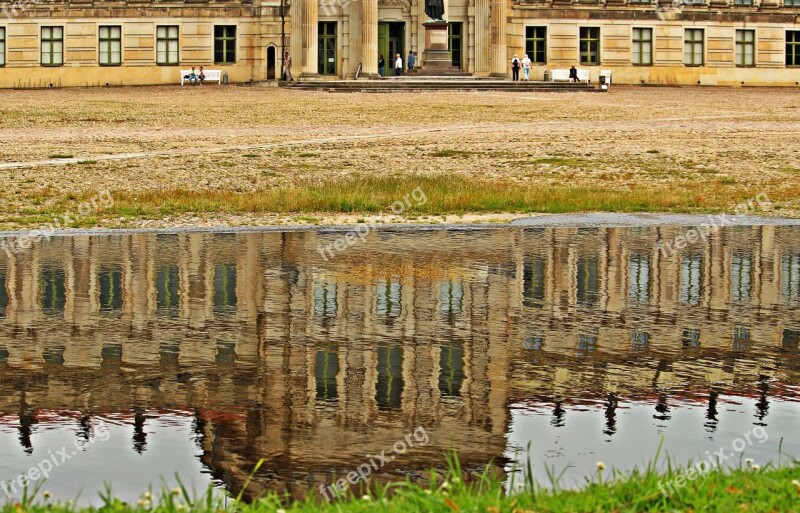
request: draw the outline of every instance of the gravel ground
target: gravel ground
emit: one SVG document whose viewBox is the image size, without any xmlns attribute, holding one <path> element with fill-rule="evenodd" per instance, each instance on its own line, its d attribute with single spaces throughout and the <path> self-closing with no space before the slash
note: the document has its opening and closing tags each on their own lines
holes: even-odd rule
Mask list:
<svg viewBox="0 0 800 513">
<path fill-rule="evenodd" d="M 268 88 L 220 87 L 164 87 L 4 91 L 0 111 L 0 180 L 2 225 L 13 229 L 13 216 L 52 204 L 61 204 L 79 194 L 106 189 L 135 191 L 162 188 L 213 189 L 244 192 L 278 186 L 306 185 L 369 175 L 440 174 L 509 181 L 522 184 L 593 186 L 621 189 L 668 189 L 701 183 L 723 195 L 726 190 L 765 191 L 778 206 L 778 215 L 800 216 L 800 103 L 797 91 L 787 89 L 660 88 L 616 87 L 608 94 L 447 92 L 378 94 L 335 94 Z M 243 214 L 149 220 L 108 221 L 110 227 L 267 224 L 296 223 L 294 216 Z M 521 216 L 496 214 L 442 218 L 442 222 L 507 221 Z M 323 223 L 353 223 L 349 216 L 318 216 Z"/>
</svg>

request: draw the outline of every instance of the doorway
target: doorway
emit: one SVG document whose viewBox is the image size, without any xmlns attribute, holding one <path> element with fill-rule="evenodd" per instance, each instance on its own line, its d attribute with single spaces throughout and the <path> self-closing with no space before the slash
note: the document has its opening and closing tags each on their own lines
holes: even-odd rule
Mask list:
<svg viewBox="0 0 800 513">
<path fill-rule="evenodd" d="M 337 22 L 318 22 L 318 73 L 321 75 L 337 75 Z"/>
<path fill-rule="evenodd" d="M 384 56 L 386 63 L 386 68 L 385 72 L 387 76 L 394 74 L 394 62 L 398 53 L 402 56 L 403 60 L 404 68 L 406 67 L 405 38 L 405 22 L 380 22 L 378 29 L 378 48 L 379 54 Z"/>
<path fill-rule="evenodd" d="M 267 49 L 267 80 L 276 80 L 276 47 L 270 45 Z"/>
</svg>

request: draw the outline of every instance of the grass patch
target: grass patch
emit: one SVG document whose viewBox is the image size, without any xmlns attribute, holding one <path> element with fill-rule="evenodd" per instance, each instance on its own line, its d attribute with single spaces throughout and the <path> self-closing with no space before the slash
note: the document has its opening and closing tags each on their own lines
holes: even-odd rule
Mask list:
<svg viewBox="0 0 800 513">
<path fill-rule="evenodd" d="M 328 182 L 301 185 L 291 188 L 280 188 L 251 191 L 162 189 L 137 191 L 123 190 L 111 191 L 115 204 L 96 213 L 96 218 L 123 217 L 134 219 L 155 219 L 182 214 L 237 213 L 332 214 L 342 213 L 367 214 L 390 213 L 392 203 L 408 198 L 411 207 L 403 213 L 408 216 L 478 213 L 563 213 L 597 211 L 622 212 L 713 212 L 730 209 L 733 205 L 754 195 L 753 191 L 718 183 L 699 183 L 687 188 L 658 189 L 650 188 L 617 189 L 564 186 L 521 185 L 503 181 L 473 180 L 448 176 L 407 176 L 403 177 L 356 177 Z M 62 213 L 74 208 L 75 201 L 87 201 L 95 192 L 87 192 L 76 198 L 73 193 L 44 210 L 31 209 L 30 216 Z M 410 196 L 413 190 L 422 191 L 417 200 Z M 307 222 L 318 222 L 318 217 L 307 217 Z"/>
<path fill-rule="evenodd" d="M 66 159 L 73 158 L 73 155 L 67 154 L 52 154 L 47 157 L 50 159 Z"/>
</svg>

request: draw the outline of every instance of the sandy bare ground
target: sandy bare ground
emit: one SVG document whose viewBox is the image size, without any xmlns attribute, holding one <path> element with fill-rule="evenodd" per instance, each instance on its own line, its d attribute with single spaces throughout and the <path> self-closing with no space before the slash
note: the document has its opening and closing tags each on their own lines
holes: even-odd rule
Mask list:
<svg viewBox="0 0 800 513">
<path fill-rule="evenodd" d="M 209 86 L 201 88 L 159 87 L 0 92 L 0 188 L 2 225 L 13 228 L 16 215 L 57 203 L 81 193 L 105 189 L 134 191 L 165 188 L 247 191 L 365 176 L 416 174 L 492 179 L 524 184 L 571 185 L 620 189 L 685 187 L 697 183 L 766 192 L 780 200 L 780 215 L 796 215 L 800 210 L 800 92 L 787 89 L 650 88 L 616 87 L 608 94 L 564 93 L 457 93 L 335 94 L 275 89 Z M 123 222 L 162 226 L 181 224 L 245 224 L 293 222 L 293 217 L 243 214 Z M 472 217 L 504 221 L 516 216 L 493 214 Z M 321 216 L 318 222 L 347 221 L 349 216 Z"/>
</svg>

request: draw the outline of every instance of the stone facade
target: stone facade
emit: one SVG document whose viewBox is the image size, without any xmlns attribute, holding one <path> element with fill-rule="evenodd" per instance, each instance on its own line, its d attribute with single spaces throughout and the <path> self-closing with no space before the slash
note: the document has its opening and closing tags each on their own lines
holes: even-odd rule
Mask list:
<svg viewBox="0 0 800 513">
<path fill-rule="evenodd" d="M 79 0 L 48 2 L 46 6 L 36 0 L 14 0 L 0 5 L 0 87 L 35 87 L 172 84 L 180 81 L 180 71 L 193 65 L 226 71 L 231 82 L 259 81 L 280 77 L 283 45 L 292 53 L 294 76 L 304 80 L 354 78 L 361 63 L 361 77 L 376 77 L 378 54 L 402 50 L 404 62 L 410 49 L 424 62 L 424 0 L 294 0 L 282 10 L 279 0 L 249 0 L 119 1 Z M 457 49 L 456 65 L 477 76 L 508 76 L 511 56 L 531 52 L 536 44 L 544 47 L 534 65 L 532 79 L 543 79 L 545 70 L 576 66 L 589 69 L 594 82 L 603 69 L 612 71 L 614 82 L 697 85 L 775 85 L 794 86 L 800 83 L 800 50 L 800 0 L 702 0 L 690 5 L 628 0 L 448 0 L 444 18 L 455 24 L 452 42 Z M 101 66 L 101 27 L 119 27 L 120 62 Z M 177 62 L 160 63 L 157 50 L 158 27 L 177 27 Z M 235 27 L 233 62 L 222 62 L 215 50 L 215 27 Z M 687 29 L 697 29 L 699 62 L 687 64 Z M 49 52 L 48 27 L 60 28 L 60 39 L 52 43 L 64 51 L 55 57 Z M 580 46 L 594 44 L 589 39 L 597 40 L 596 62 L 582 61 Z M 386 55 L 387 71 L 391 71 L 394 55 Z M 642 44 L 650 49 L 646 58 L 641 57 Z M 649 41 L 641 43 L 642 28 Z"/>
</svg>

